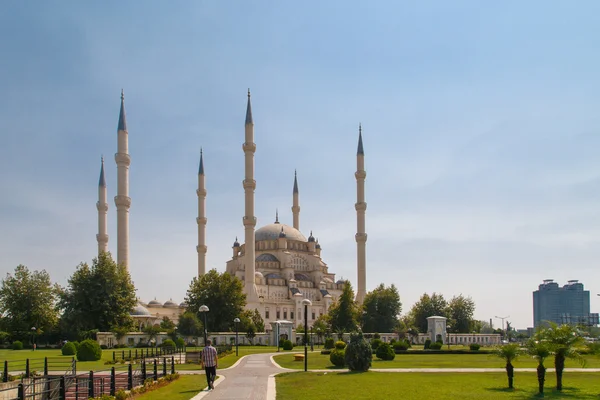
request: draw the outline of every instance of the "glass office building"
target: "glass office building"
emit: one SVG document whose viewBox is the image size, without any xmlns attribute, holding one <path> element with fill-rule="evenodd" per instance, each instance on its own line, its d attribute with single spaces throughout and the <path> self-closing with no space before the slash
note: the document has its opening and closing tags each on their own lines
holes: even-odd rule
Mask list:
<svg viewBox="0 0 600 400">
<path fill-rule="evenodd" d="M 557 283 L 550 279 L 543 281 L 537 290 L 533 292 L 533 303 L 534 327 L 543 326 L 545 321 L 550 321 L 560 324 L 567 324 L 591 326 L 598 325 L 598 313 L 590 314 L 590 292 L 584 289 L 583 284 L 576 280 L 571 280 L 561 287 Z"/>
</svg>

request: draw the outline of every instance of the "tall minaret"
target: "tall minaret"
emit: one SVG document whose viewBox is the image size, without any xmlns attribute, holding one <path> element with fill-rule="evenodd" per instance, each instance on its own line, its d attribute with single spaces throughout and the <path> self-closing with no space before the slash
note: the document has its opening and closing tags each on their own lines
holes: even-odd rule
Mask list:
<svg viewBox="0 0 600 400">
<path fill-rule="evenodd" d="M 359 123 L 359 137 L 357 155 L 357 170 L 355 174 L 357 182 L 357 203 L 354 205 L 357 212 L 357 232 L 355 237 L 357 244 L 357 266 L 358 282 L 356 299 L 358 303 L 362 303 L 366 295 L 366 247 L 367 235 L 365 231 L 365 214 L 367 206 L 365 199 L 365 193 L 364 184 L 366 176 L 366 172 L 364 169 L 364 153 L 362 139 L 362 128 Z"/>
<path fill-rule="evenodd" d="M 299 201 L 299 195 L 296 170 L 295 172 L 294 178 L 293 193 L 293 206 L 291 209 L 293 213 L 293 227 L 298 230 L 299 230 L 299 214 L 300 210 Z"/>
<path fill-rule="evenodd" d="M 107 196 L 107 188 L 105 180 L 104 167 L 104 160 L 102 156 L 101 161 L 101 167 L 98 191 L 98 201 L 96 205 L 98 212 L 98 232 L 97 236 L 98 246 L 98 254 L 108 251 L 108 242 L 109 238 L 107 232 L 107 213 L 108 209 Z"/>
<path fill-rule="evenodd" d="M 252 303 L 258 301 L 255 284 L 255 234 L 256 218 L 254 215 L 254 192 L 256 185 L 254 178 L 254 155 L 256 148 L 254 141 L 254 126 L 252 116 L 250 93 L 248 89 L 248 96 L 246 117 L 245 124 L 245 141 L 243 145 L 243 149 L 245 156 L 245 178 L 243 182 L 243 186 L 245 193 L 245 215 L 243 218 L 243 222 L 245 229 L 245 290 L 247 297 L 247 302 Z"/>
<path fill-rule="evenodd" d="M 198 187 L 197 191 L 198 201 L 198 215 L 197 219 L 198 229 L 198 244 L 197 248 L 198 256 L 198 278 L 205 274 L 206 270 L 206 254 L 207 250 L 206 241 L 206 226 L 207 220 L 205 212 L 206 210 L 206 196 L 207 192 L 205 188 L 205 178 L 203 162 L 203 154 L 201 148 L 200 155 L 200 159 L 198 177 Z"/>
<path fill-rule="evenodd" d="M 129 272 L 129 210 L 131 203 L 131 199 L 129 196 L 129 175 L 130 157 L 128 153 L 128 133 L 126 123 L 126 117 L 124 105 L 124 94 L 122 89 L 121 94 L 121 103 L 118 127 L 118 151 L 115 155 L 115 159 L 118 173 L 117 178 L 117 196 L 115 196 L 115 203 L 117 210 L 117 263 L 124 265 Z"/>
</svg>

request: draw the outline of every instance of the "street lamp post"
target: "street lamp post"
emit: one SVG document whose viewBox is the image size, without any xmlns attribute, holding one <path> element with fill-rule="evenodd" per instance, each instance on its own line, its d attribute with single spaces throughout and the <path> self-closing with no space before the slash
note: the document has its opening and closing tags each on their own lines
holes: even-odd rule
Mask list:
<svg viewBox="0 0 600 400">
<path fill-rule="evenodd" d="M 238 325 L 240 321 L 240 319 L 236 317 L 234 320 L 236 332 L 236 358 L 238 355 Z"/>
<path fill-rule="evenodd" d="M 502 328 L 503 336 L 506 336 L 506 332 L 504 330 L 504 323 L 505 319 L 509 318 L 510 316 L 503 317 L 495 316 L 495 318 L 503 320 L 502 321 Z"/>
<path fill-rule="evenodd" d="M 448 325 L 446 327 L 447 338 L 447 342 L 448 350 L 450 350 L 450 331 L 451 327 L 452 326 Z"/>
<path fill-rule="evenodd" d="M 311 301 L 307 299 L 302 300 L 302 302 L 304 306 L 304 323 L 305 321 L 304 338 L 305 344 L 304 359 L 305 363 L 304 364 L 304 371 L 307 372 L 308 352 L 308 306 L 312 305 Z"/>
<path fill-rule="evenodd" d="M 34 352 L 36 347 L 35 342 L 35 337 L 36 327 L 32 327 L 31 329 L 32 333 L 32 349 Z"/>
<path fill-rule="evenodd" d="M 206 347 L 207 339 L 207 312 L 209 312 L 209 310 L 208 306 L 204 305 L 203 305 L 199 308 L 199 312 L 203 313 L 204 315 L 204 344 Z"/>
</svg>

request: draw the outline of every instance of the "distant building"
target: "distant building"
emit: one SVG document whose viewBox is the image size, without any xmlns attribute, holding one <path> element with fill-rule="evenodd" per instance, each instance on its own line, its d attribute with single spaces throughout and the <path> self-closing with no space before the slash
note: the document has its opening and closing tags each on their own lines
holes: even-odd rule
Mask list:
<svg viewBox="0 0 600 400">
<path fill-rule="evenodd" d="M 544 325 L 548 321 L 558 324 L 567 324 L 593 326 L 598 325 L 598 313 L 590 314 L 590 291 L 584 290 L 584 286 L 576 280 L 570 280 L 568 283 L 561 287 L 551 279 L 547 279 L 539 286 L 538 290 L 533 292 L 533 302 L 534 328 Z"/>
</svg>

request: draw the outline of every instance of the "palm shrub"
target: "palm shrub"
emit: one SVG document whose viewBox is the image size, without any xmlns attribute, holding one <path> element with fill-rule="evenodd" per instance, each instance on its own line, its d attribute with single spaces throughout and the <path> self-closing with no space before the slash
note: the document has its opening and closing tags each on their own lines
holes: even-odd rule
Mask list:
<svg viewBox="0 0 600 400">
<path fill-rule="evenodd" d="M 61 351 L 62 355 L 69 356 L 76 355 L 76 352 L 77 350 L 74 344 L 75 343 L 70 342 L 66 342 L 61 349 Z"/>
<path fill-rule="evenodd" d="M 334 339 L 331 337 L 325 338 L 324 349 L 330 349 L 334 348 Z"/>
<path fill-rule="evenodd" d="M 549 327 L 539 330 L 534 337 L 536 340 L 546 342 L 549 347 L 550 353 L 554 355 L 554 362 L 557 382 L 556 389 L 562 391 L 562 380 L 566 358 L 576 359 L 583 367 L 586 363 L 577 346 L 582 346 L 585 342 L 583 338 L 575 327 L 567 324 L 558 326 L 558 325 L 549 321 Z"/>
<path fill-rule="evenodd" d="M 546 368 L 544 364 L 545 359 L 550 356 L 550 350 L 547 342 L 543 341 L 537 341 L 534 339 L 530 339 L 527 344 L 527 350 L 528 354 L 538 361 L 538 365 L 536 370 L 538 382 L 539 394 L 543 395 L 544 390 L 545 376 L 546 372 Z"/>
<path fill-rule="evenodd" d="M 376 351 L 376 356 L 380 359 L 386 361 L 390 361 L 394 359 L 395 358 L 395 354 L 393 349 L 391 345 L 387 343 L 383 342 L 379 346 Z"/>
<path fill-rule="evenodd" d="M 369 343 L 364 338 L 362 333 L 361 333 L 351 335 L 350 342 L 346 347 L 345 352 L 345 362 L 351 371 L 367 372 L 370 367 L 372 360 L 372 349 Z"/>
<path fill-rule="evenodd" d="M 506 362 L 505 367 L 507 373 L 508 381 L 508 386 L 511 390 L 513 388 L 514 372 L 514 368 L 512 362 L 518 357 L 520 353 L 519 346 L 513 343 L 514 344 L 507 344 L 500 347 L 495 350 L 495 354 Z"/>
<path fill-rule="evenodd" d="M 335 348 L 337 349 L 332 350 L 330 354 L 330 362 L 335 366 L 339 367 L 343 367 L 345 364 L 345 350 L 343 349 L 339 349 Z"/>
<path fill-rule="evenodd" d="M 102 355 L 102 350 L 99 345 L 97 341 L 90 339 L 88 339 L 81 342 L 77 351 L 77 361 L 96 361 L 101 359 Z"/>
</svg>

